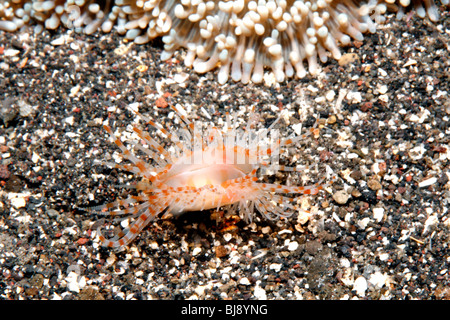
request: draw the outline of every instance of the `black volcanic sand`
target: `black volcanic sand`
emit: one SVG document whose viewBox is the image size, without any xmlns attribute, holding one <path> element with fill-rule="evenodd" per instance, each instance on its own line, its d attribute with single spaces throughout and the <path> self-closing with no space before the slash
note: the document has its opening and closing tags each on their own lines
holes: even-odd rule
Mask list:
<svg viewBox="0 0 450 320">
<path fill-rule="evenodd" d="M 450 153 L 449 43 L 450 31 L 449 11 L 443 11 L 439 24 L 412 17 L 398 21 L 392 18 L 374 34 L 366 35 L 364 41 L 342 50 L 348 61 L 328 61 L 318 76 L 273 84 L 271 76 L 261 85 L 228 82 L 223 86 L 217 85 L 217 71 L 200 75 L 182 65 L 182 50 L 171 60 L 163 62 L 159 59 L 162 45 L 158 41 L 145 45 L 130 44 L 117 34 L 81 35 L 65 30 L 40 35 L 0 33 L 0 299 L 7 299 L 427 299 L 450 299 L 449 249 Z M 267 221 L 257 214 L 250 224 L 237 218 L 216 221 L 217 214 L 210 211 L 154 220 L 126 249 L 116 251 L 101 247 L 95 230 L 112 222 L 82 208 L 113 201 L 117 197 L 124 198 L 134 191 L 122 186 L 140 181 L 130 173 L 110 168 L 96 161 L 114 161 L 120 152 L 101 125 L 108 124 L 126 140 L 131 139 L 131 127 L 138 119 L 129 109 L 130 105 L 173 131 L 178 128 L 170 104 L 184 106 L 190 118 L 221 125 L 227 112 L 237 111 L 237 117 L 244 126 L 251 107 L 255 107 L 259 127 L 268 127 L 284 109 L 290 112 L 278 126 L 285 136 L 301 124 L 308 129 L 320 118 L 321 135 L 307 137 L 297 146 L 289 148 L 282 158 L 284 165 L 319 165 L 311 170 L 291 175 L 279 172 L 261 179 L 277 183 L 310 184 L 327 177 L 326 165 L 339 176 L 338 181 L 318 195 L 305 198 L 298 204 L 311 212 L 296 214 L 287 220 Z"/>
</svg>

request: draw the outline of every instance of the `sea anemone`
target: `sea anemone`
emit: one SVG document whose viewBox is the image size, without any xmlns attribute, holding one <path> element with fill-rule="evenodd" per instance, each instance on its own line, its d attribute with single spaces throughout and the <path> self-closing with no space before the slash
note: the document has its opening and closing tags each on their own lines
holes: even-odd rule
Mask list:
<svg viewBox="0 0 450 320">
<path fill-rule="evenodd" d="M 33 20 L 37 22 L 36 32 L 44 28 L 55 29 L 62 25 L 90 35 L 97 31 L 110 32 L 114 27 L 121 34 L 137 43 L 145 43 L 162 35 L 164 44 L 163 60 L 169 59 L 179 47 L 187 48 L 185 64 L 192 67 L 196 72 L 203 73 L 219 66 L 218 82 L 225 83 L 230 76 L 235 81 L 259 83 L 263 80 L 264 67 L 271 68 L 277 81 L 282 82 L 287 77 L 304 77 L 308 71 L 314 75 L 318 69 L 317 59 L 325 63 L 329 55 L 338 60 L 341 55 L 339 47 L 348 45 L 352 39 L 363 41 L 363 33 L 375 32 L 376 24 L 383 21 L 387 7 L 397 11 L 400 17 L 405 9 L 415 8 L 419 16 L 424 17 L 426 13 L 431 20 L 438 20 L 439 16 L 437 8 L 433 0 L 263 0 L 179 0 L 101 0 L 0 0 L 0 29 L 14 32 Z M 449 0 L 440 0 L 443 4 L 448 5 Z"/>
<path fill-rule="evenodd" d="M 172 107 L 179 117 L 180 131 L 169 130 L 144 115 L 137 115 L 156 131 L 151 134 L 135 126 L 133 130 L 139 141 L 130 143 L 131 148 L 126 146 L 122 140 L 116 136 L 110 126 L 104 127 L 120 150 L 127 163 L 105 162 L 108 166 L 130 172 L 143 179 L 135 185 L 138 194 L 89 209 L 94 212 L 121 219 L 130 217 L 133 221 L 129 227 L 108 240 L 98 228 L 99 239 L 108 247 L 119 247 L 129 244 L 145 226 L 159 216 L 168 214 L 177 215 L 187 211 L 203 211 L 209 209 L 223 209 L 232 214 L 236 211 L 244 216 L 246 221 L 251 222 L 256 211 L 268 219 L 285 218 L 301 210 L 295 203 L 292 194 L 314 195 L 334 181 L 335 177 L 330 168 L 326 174 L 331 176 L 328 183 L 319 183 L 307 186 L 289 186 L 262 180 L 263 174 L 281 171 L 298 172 L 310 172 L 318 165 L 289 167 L 278 163 L 283 148 L 293 147 L 312 135 L 320 134 L 315 126 L 302 135 L 293 134 L 283 139 L 275 128 L 280 118 L 271 124 L 268 129 L 258 131 L 254 128 L 256 116 L 250 115 L 246 128 L 239 130 L 237 119 L 227 115 L 224 127 L 220 130 L 214 126 L 208 126 L 202 135 L 204 126 L 194 124 L 186 116 L 181 106 Z M 171 147 L 165 148 L 157 142 L 155 132 L 163 135 Z"/>
</svg>

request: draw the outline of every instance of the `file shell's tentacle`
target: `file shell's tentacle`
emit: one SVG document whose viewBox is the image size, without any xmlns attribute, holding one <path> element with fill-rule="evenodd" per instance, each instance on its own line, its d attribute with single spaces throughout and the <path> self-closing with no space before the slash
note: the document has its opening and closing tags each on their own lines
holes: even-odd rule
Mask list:
<svg viewBox="0 0 450 320">
<path fill-rule="evenodd" d="M 103 127 L 121 151 L 126 164 L 106 163 L 111 166 L 129 171 L 146 180 L 135 187 L 140 194 L 92 208 L 101 214 L 119 219 L 132 219 L 129 227 L 119 232 L 114 237 L 107 239 L 98 228 L 98 236 L 105 246 L 117 248 L 129 244 L 142 230 L 147 225 L 161 214 L 168 212 L 179 214 L 186 211 L 200 211 L 224 207 L 229 210 L 238 210 L 247 221 L 251 221 L 256 211 L 266 218 L 273 219 L 290 216 L 298 209 L 294 202 L 298 195 L 315 195 L 335 181 L 335 176 L 330 177 L 327 183 L 319 183 L 307 186 L 290 186 L 260 182 L 259 169 L 282 170 L 294 173 L 313 169 L 314 165 L 289 167 L 272 162 L 274 154 L 281 152 L 283 147 L 292 147 L 308 138 L 316 138 L 320 130 L 314 127 L 301 135 L 292 135 L 286 138 L 275 135 L 274 141 L 267 141 L 267 135 L 261 135 L 261 142 L 253 139 L 258 136 L 255 127 L 254 117 L 250 117 L 247 125 L 241 131 L 234 116 L 233 124 L 230 115 L 226 115 L 226 126 L 222 130 L 212 125 L 204 133 L 189 120 L 181 108 L 174 108 L 180 119 L 182 129 L 189 131 L 189 139 L 198 140 L 191 144 L 183 144 L 176 139 L 173 131 L 136 112 L 138 116 L 164 136 L 173 145 L 179 147 L 177 157 L 163 149 L 159 143 L 147 133 L 135 127 L 132 131 L 139 137 L 140 142 L 132 141 L 129 149 L 108 125 Z M 269 128 L 273 131 L 276 121 Z M 151 162 L 146 157 L 155 160 Z"/>
</svg>

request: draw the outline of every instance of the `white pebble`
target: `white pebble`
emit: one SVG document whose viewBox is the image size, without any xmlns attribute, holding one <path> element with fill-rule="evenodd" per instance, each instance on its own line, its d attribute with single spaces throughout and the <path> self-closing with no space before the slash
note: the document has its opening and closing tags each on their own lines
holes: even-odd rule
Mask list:
<svg viewBox="0 0 450 320">
<path fill-rule="evenodd" d="M 381 253 L 379 256 L 380 261 L 385 261 L 389 259 L 389 254 L 387 253 Z"/>
<path fill-rule="evenodd" d="M 374 208 L 373 211 L 373 216 L 376 221 L 379 222 L 383 219 L 384 215 L 384 210 L 385 212 L 384 208 Z"/>
<path fill-rule="evenodd" d="M 274 272 L 279 272 L 281 270 L 282 264 L 272 263 L 269 267 L 269 269 L 276 271 Z"/>
<path fill-rule="evenodd" d="M 6 56 L 10 56 L 8 57 L 14 56 L 20 53 L 20 51 L 15 49 L 6 49 L 5 51 L 4 49 L 3 55 Z"/>
<path fill-rule="evenodd" d="M 430 215 L 425 222 L 424 228 L 422 234 L 426 234 L 429 230 L 429 229 L 437 224 L 438 224 L 439 220 L 437 216 L 435 215 Z"/>
<path fill-rule="evenodd" d="M 186 73 L 182 72 L 183 73 L 176 74 L 174 77 L 175 82 L 179 84 L 184 83 L 189 77 L 190 76 Z"/>
<path fill-rule="evenodd" d="M 232 239 L 232 235 L 229 233 L 227 233 L 223 235 L 223 239 L 227 242 L 231 240 Z"/>
<path fill-rule="evenodd" d="M 266 300 L 267 298 L 266 291 L 258 285 L 256 285 L 254 291 L 254 295 L 256 299 L 261 300 Z"/>
<path fill-rule="evenodd" d="M 379 96 L 379 100 L 386 103 L 390 100 L 389 99 L 388 95 L 384 94 Z"/>
<path fill-rule="evenodd" d="M 68 275 L 65 279 L 65 280 L 67 283 L 67 287 L 69 291 L 75 292 L 79 293 L 80 289 L 84 288 L 86 284 L 86 280 L 84 276 L 82 276 L 80 277 L 77 273 L 72 271 Z"/>
<path fill-rule="evenodd" d="M 71 97 L 75 97 L 79 91 L 80 90 L 80 86 L 79 84 L 75 86 L 70 89 L 70 93 L 69 96 Z"/>
<path fill-rule="evenodd" d="M 334 90 L 329 90 L 326 94 L 326 96 L 325 96 L 327 100 L 331 102 L 332 101 L 334 100 L 335 95 L 336 95 Z"/>
<path fill-rule="evenodd" d="M 385 77 L 388 75 L 386 71 L 383 69 L 379 68 L 378 71 L 380 76 Z"/>
<path fill-rule="evenodd" d="M 388 282 L 389 278 L 386 273 L 382 274 L 381 272 L 377 271 L 371 275 L 368 281 L 373 285 L 379 289 L 381 288 Z"/>
<path fill-rule="evenodd" d="M 409 59 L 403 66 L 403 68 L 410 67 L 408 66 L 416 65 L 417 63 L 417 61 L 413 59 Z"/>
<path fill-rule="evenodd" d="M 367 289 L 367 282 L 365 278 L 361 276 L 355 280 L 355 281 L 353 285 L 353 289 L 351 290 L 355 290 L 358 296 L 363 297 L 365 296 L 365 292 Z"/>
<path fill-rule="evenodd" d="M 73 125 L 74 123 L 74 117 L 72 116 L 68 116 L 70 117 L 65 118 L 64 121 L 65 122 L 70 125 Z"/>
<path fill-rule="evenodd" d="M 288 249 L 289 251 L 293 251 L 297 250 L 299 246 L 298 242 L 294 241 L 290 242 L 288 245 Z"/>
<path fill-rule="evenodd" d="M 192 252 L 192 255 L 195 256 L 199 254 L 200 252 L 201 254 L 202 249 L 199 247 L 195 247 Z"/>
<path fill-rule="evenodd" d="M 357 221 L 357 223 L 358 227 L 364 230 L 367 226 L 371 219 L 368 217 L 361 219 Z"/>
<path fill-rule="evenodd" d="M 415 114 L 411 114 L 407 120 L 409 120 L 411 122 L 419 122 L 420 118 Z"/>
<path fill-rule="evenodd" d="M 13 197 L 10 198 L 11 204 L 13 207 L 17 209 L 22 208 L 26 206 L 26 201 L 25 197 L 20 194 L 17 194 L 17 196 Z"/>
<path fill-rule="evenodd" d="M 34 152 L 32 154 L 32 159 L 31 157 L 32 162 L 36 164 L 40 159 L 40 156 Z"/>
<path fill-rule="evenodd" d="M 355 159 L 359 157 L 357 153 L 350 153 L 347 155 L 347 159 Z"/>
<path fill-rule="evenodd" d="M 362 100 L 362 98 L 361 93 L 357 92 L 352 92 L 352 91 L 347 94 L 346 98 L 351 101 L 352 104 L 356 103 L 360 103 Z"/>
<path fill-rule="evenodd" d="M 426 187 L 427 187 L 436 183 L 437 182 L 437 178 L 435 177 L 433 177 L 422 181 L 418 183 L 419 188 Z"/>
<path fill-rule="evenodd" d="M 384 94 L 388 91 L 388 87 L 385 85 L 378 85 L 378 91 L 380 94 Z"/>
<path fill-rule="evenodd" d="M 340 264 L 342 268 L 350 268 L 351 266 L 351 265 L 350 261 L 346 258 L 343 258 L 340 260 Z"/>
<path fill-rule="evenodd" d="M 240 279 L 239 284 L 244 285 L 249 285 L 251 284 L 247 277 L 244 277 Z"/>
<path fill-rule="evenodd" d="M 69 43 L 73 40 L 70 36 L 68 36 L 64 35 L 56 39 L 51 42 L 51 45 L 55 46 L 62 45 Z"/>
</svg>

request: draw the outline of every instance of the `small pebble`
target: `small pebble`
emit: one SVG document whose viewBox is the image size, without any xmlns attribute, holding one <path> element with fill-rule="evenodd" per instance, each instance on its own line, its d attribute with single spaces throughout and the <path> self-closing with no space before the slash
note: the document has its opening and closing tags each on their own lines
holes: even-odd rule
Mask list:
<svg viewBox="0 0 450 320">
<path fill-rule="evenodd" d="M 335 192 L 332 197 L 338 204 L 343 204 L 347 203 L 347 202 L 350 197 L 350 196 L 345 190 L 342 190 Z"/>
<path fill-rule="evenodd" d="M 351 193 L 352 196 L 356 198 L 360 197 L 362 195 L 360 191 L 358 189 L 354 188 Z"/>
<path fill-rule="evenodd" d="M 244 277 L 239 280 L 239 284 L 244 285 L 249 285 L 251 284 L 247 277 Z"/>
<path fill-rule="evenodd" d="M 282 264 L 280 263 L 272 263 L 269 267 L 269 269 L 276 271 L 274 272 L 279 272 L 281 270 L 282 266 Z"/>
<path fill-rule="evenodd" d="M 336 123 L 337 119 L 335 115 L 331 115 L 327 120 L 328 124 L 332 124 Z"/>
<path fill-rule="evenodd" d="M 140 72 L 146 72 L 148 70 L 148 66 L 146 65 L 138 65 L 136 69 Z"/>
<path fill-rule="evenodd" d="M 381 189 L 382 187 L 382 186 L 378 180 L 372 179 L 367 182 L 368 187 L 372 190 L 376 191 Z"/>
<path fill-rule="evenodd" d="M 413 59 L 410 58 L 403 66 L 404 68 L 414 65 L 418 64 L 417 63 L 417 61 Z"/>
<path fill-rule="evenodd" d="M 192 255 L 195 256 L 201 253 L 202 249 L 199 247 L 195 247 L 192 252 Z"/>
<path fill-rule="evenodd" d="M 216 257 L 219 258 L 226 257 L 224 256 L 228 255 L 228 251 L 227 248 L 221 245 L 217 246 L 215 248 Z"/>
<path fill-rule="evenodd" d="M 267 297 L 266 290 L 265 290 L 256 284 L 254 291 L 254 295 L 256 299 L 261 300 L 267 300 Z"/>
<path fill-rule="evenodd" d="M 19 113 L 21 117 L 28 117 L 33 111 L 33 107 L 27 103 L 23 100 L 19 100 L 18 102 L 19 108 Z"/>
<path fill-rule="evenodd" d="M 227 242 L 228 242 L 232 239 L 232 235 L 229 233 L 227 233 L 223 235 L 223 239 Z"/>
<path fill-rule="evenodd" d="M 58 46 L 70 43 L 73 39 L 69 36 L 67 35 L 63 35 L 58 38 L 52 41 L 51 44 L 51 45 L 56 46 Z"/>
<path fill-rule="evenodd" d="M 266 226 L 266 227 L 261 228 L 261 232 L 264 234 L 266 234 L 270 233 L 271 229 L 270 226 Z"/>
<path fill-rule="evenodd" d="M 419 188 L 426 187 L 427 187 L 436 183 L 437 182 L 437 178 L 435 177 L 433 177 L 422 181 L 418 183 Z"/>
<path fill-rule="evenodd" d="M 348 54 L 343 54 L 341 58 L 340 58 L 338 62 L 340 66 L 344 66 L 348 64 L 350 64 L 358 60 L 359 58 L 359 56 L 355 53 L 346 53 Z"/>
<path fill-rule="evenodd" d="M 174 77 L 175 82 L 179 84 L 183 83 L 189 78 L 189 74 L 183 72 L 183 73 L 176 74 Z"/>
<path fill-rule="evenodd" d="M 378 91 L 380 94 L 384 94 L 388 91 L 388 87 L 385 85 L 379 85 L 378 87 Z"/>
<path fill-rule="evenodd" d="M 16 55 L 20 53 L 20 51 L 15 49 L 6 49 L 5 51 L 4 49 L 3 55 L 7 57 L 11 57 Z"/>
<path fill-rule="evenodd" d="M 373 216 L 376 221 L 379 222 L 383 219 L 384 215 L 384 213 L 385 209 L 383 208 L 374 208 L 373 211 Z"/>
<path fill-rule="evenodd" d="M 289 251 L 293 251 L 297 250 L 299 246 L 298 242 L 294 241 L 291 241 L 288 245 L 288 249 Z"/>
<path fill-rule="evenodd" d="M 10 200 L 12 206 L 17 209 L 22 208 L 26 206 L 26 195 L 20 193 L 14 194 L 16 193 L 10 193 L 8 196 Z"/>
<path fill-rule="evenodd" d="M 387 284 L 389 280 L 389 276 L 386 273 L 382 274 L 379 270 L 371 275 L 368 281 L 378 289 L 382 288 L 383 286 Z"/>
<path fill-rule="evenodd" d="M 367 226 L 371 219 L 368 217 L 358 220 L 357 224 L 360 228 L 364 230 Z"/>
<path fill-rule="evenodd" d="M 353 290 L 357 292 L 356 293 L 358 296 L 363 297 L 365 296 L 365 293 L 368 287 L 366 279 L 364 277 L 360 276 L 355 281 L 353 285 Z"/>
<path fill-rule="evenodd" d="M 334 90 L 329 90 L 326 94 L 326 99 L 329 101 L 333 101 L 336 94 Z"/>
</svg>

